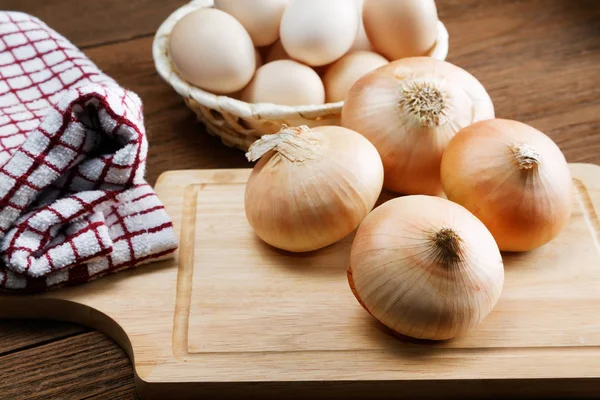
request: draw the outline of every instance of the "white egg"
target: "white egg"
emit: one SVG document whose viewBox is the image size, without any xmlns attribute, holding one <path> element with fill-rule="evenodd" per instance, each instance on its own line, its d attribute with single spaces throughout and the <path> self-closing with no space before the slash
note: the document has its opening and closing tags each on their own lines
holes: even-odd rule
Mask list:
<svg viewBox="0 0 600 400">
<path fill-rule="evenodd" d="M 233 16 L 243 25 L 250 35 L 253 41 L 255 46 L 260 47 L 269 45 L 275 42 L 279 37 L 279 28 L 282 15 L 290 0 L 215 0 L 214 4 L 216 8 L 226 12 Z"/>
<path fill-rule="evenodd" d="M 316 72 L 309 67 L 293 60 L 278 60 L 264 65 L 257 70 L 255 75 L 251 82 L 244 90 L 241 95 L 241 99 L 246 102 L 253 103 L 269 103 L 293 106 L 315 104 L 323 104 L 325 100 L 325 93 L 322 81 Z"/>
<path fill-rule="evenodd" d="M 354 1 L 350 0 L 291 0 L 282 17 L 280 28 L 280 38 L 285 50 L 292 58 L 312 66 L 320 66 L 328 64 L 342 57 L 351 47 L 357 35 L 359 23 L 359 11 Z"/>
<path fill-rule="evenodd" d="M 366 50 L 364 51 L 374 51 L 365 31 L 364 24 L 362 18 L 362 12 L 363 4 L 364 0 L 354 0 L 358 8 L 360 17 L 358 31 L 350 51 Z"/>
<path fill-rule="evenodd" d="M 366 33 L 373 47 L 376 51 L 392 61 L 408 57 L 425 56 L 434 47 L 437 34 L 437 22 L 438 18 L 435 0 L 364 0 L 363 11 L 363 22 Z"/>
<path fill-rule="evenodd" d="M 255 49 L 249 35 L 241 24 L 232 16 L 222 11 L 211 8 L 202 8 L 186 15 L 177 22 L 170 35 L 169 42 L 169 53 L 174 66 L 180 76 L 197 87 L 216 94 L 225 94 L 234 92 L 241 89 L 249 83 L 255 71 L 256 65 Z"/>
<path fill-rule="evenodd" d="M 328 68 L 323 77 L 323 80 L 326 92 L 326 98 L 327 102 L 334 102 L 343 101 L 351 88 L 361 77 L 370 72 L 383 65 L 388 64 L 388 60 L 376 53 L 367 51 L 355 51 L 347 54 L 330 66 Z"/>
</svg>

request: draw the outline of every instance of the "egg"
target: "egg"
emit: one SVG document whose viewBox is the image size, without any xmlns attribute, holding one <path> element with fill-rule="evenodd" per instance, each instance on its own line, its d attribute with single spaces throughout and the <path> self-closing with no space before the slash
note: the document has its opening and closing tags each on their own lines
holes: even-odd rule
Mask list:
<svg viewBox="0 0 600 400">
<path fill-rule="evenodd" d="M 351 88 L 361 77 L 370 72 L 383 65 L 388 64 L 388 60 L 376 53 L 367 51 L 355 51 L 347 54 L 330 66 L 324 74 L 323 79 L 326 95 L 327 102 L 334 102 L 343 101 Z"/>
<path fill-rule="evenodd" d="M 228 13 L 236 18 L 244 27 L 248 32 L 255 46 L 259 47 L 271 45 L 279 38 L 279 28 L 282 15 L 290 0 L 215 0 L 214 5 L 218 9 Z"/>
<path fill-rule="evenodd" d="M 203 8 L 187 14 L 175 24 L 169 38 L 169 54 L 175 69 L 183 79 L 200 88 L 216 94 L 225 94 L 234 92 L 241 89 L 249 83 L 255 71 L 256 62 L 255 49 L 249 35 L 242 25 L 232 16 L 220 10 L 212 8 Z"/>
<path fill-rule="evenodd" d="M 436 39 L 438 15 L 434 0 L 364 0 L 362 16 L 365 30 L 368 38 L 374 49 L 391 61 L 407 57 L 424 56 L 433 48 Z"/>
<path fill-rule="evenodd" d="M 323 104 L 325 100 L 325 92 L 323 84 L 317 73 L 311 68 L 298 62 L 291 60 L 279 60 L 265 64 L 257 70 L 254 77 L 248 86 L 243 91 L 241 97 L 242 101 L 253 103 L 274 103 L 272 104 L 295 106 L 300 105 Z"/>
<path fill-rule="evenodd" d="M 294 59 L 311 66 L 320 66 L 328 64 L 342 57 L 351 47 L 358 32 L 359 20 L 359 11 L 354 1 L 348 0 L 291 0 L 282 17 L 280 28 L 280 38 L 286 52 Z"/>
<path fill-rule="evenodd" d="M 362 17 L 362 9 L 364 0 L 354 0 L 356 4 L 359 11 L 359 17 L 360 15 L 358 31 L 352 46 L 350 50 L 352 51 L 363 50 L 372 51 L 373 49 L 371 44 L 366 34 Z"/>
<path fill-rule="evenodd" d="M 280 40 L 278 40 L 270 47 L 267 53 L 266 59 L 266 63 L 279 60 L 285 59 L 289 59 L 291 58 L 287 53 L 283 47 L 283 46 Z"/>
</svg>

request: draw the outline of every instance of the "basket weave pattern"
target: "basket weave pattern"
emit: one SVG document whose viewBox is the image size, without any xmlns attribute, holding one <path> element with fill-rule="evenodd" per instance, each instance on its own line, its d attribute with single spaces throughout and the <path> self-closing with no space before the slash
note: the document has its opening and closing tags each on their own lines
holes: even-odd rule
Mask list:
<svg viewBox="0 0 600 400">
<path fill-rule="evenodd" d="M 175 11 L 161 24 L 154 38 L 153 45 L 153 56 L 156 68 L 161 77 L 180 95 L 184 98 L 186 104 L 206 127 L 210 134 L 220 137 L 225 145 L 247 151 L 250 145 L 264 134 L 277 133 L 283 124 L 290 126 L 305 125 L 311 127 L 323 125 L 339 125 L 343 102 L 330 103 L 317 105 L 289 106 L 261 103 L 250 104 L 227 96 L 213 94 L 194 86 L 180 77 L 175 70 L 168 53 L 169 36 L 176 23 L 185 15 L 200 8 L 214 6 L 213 0 L 193 0 Z M 448 52 L 448 33 L 442 22 L 438 20 L 438 31 L 436 44 L 429 55 L 434 58 L 444 60 Z"/>
</svg>

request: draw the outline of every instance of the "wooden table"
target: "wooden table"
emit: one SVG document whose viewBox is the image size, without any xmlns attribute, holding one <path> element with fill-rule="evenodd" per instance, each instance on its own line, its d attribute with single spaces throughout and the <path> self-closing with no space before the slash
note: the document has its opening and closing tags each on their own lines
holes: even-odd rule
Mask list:
<svg viewBox="0 0 600 400">
<path fill-rule="evenodd" d="M 600 9 L 600 0 L 437 0 L 440 17 L 450 31 L 450 53 L 448 60 L 470 71 L 486 86 L 494 102 L 498 117 L 522 120 L 548 133 L 562 148 L 569 162 L 588 162 L 600 164 Z M 232 168 L 249 167 L 241 151 L 224 147 L 217 138 L 208 136 L 180 98 L 155 72 L 151 52 L 153 34 L 163 19 L 185 2 L 181 0 L 113 0 L 91 1 L 61 0 L 0 0 L 1 9 L 24 11 L 39 17 L 82 49 L 102 69 L 126 87 L 138 93 L 144 102 L 146 124 L 150 145 L 147 176 L 152 184 L 163 171 L 175 169 Z M 0 321 L 0 399 L 43 398 L 136 399 L 131 365 L 124 352 L 104 335 L 82 326 L 48 321 Z"/>
</svg>

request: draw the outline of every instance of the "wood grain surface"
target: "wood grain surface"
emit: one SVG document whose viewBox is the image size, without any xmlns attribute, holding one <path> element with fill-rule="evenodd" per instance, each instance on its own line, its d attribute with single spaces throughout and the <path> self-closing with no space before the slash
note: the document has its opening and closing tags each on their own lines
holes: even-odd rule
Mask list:
<svg viewBox="0 0 600 400">
<path fill-rule="evenodd" d="M 518 119 L 545 131 L 559 144 L 570 162 L 600 163 L 600 3 L 594 0 L 437 0 L 439 14 L 450 32 L 450 51 L 448 60 L 468 70 L 481 80 L 493 99 L 498 117 Z M 123 85 L 139 94 L 143 100 L 150 147 L 148 163 L 148 179 L 153 184 L 159 174 L 167 170 L 195 168 L 236 168 L 248 166 L 241 152 L 221 145 L 218 139 L 208 136 L 182 101 L 158 76 L 154 70 L 151 52 L 152 33 L 167 15 L 186 1 L 177 0 L 85 1 L 67 0 L 0 0 L 0 9 L 25 11 L 39 17 L 84 50 L 94 62 Z M 123 351 L 99 334 L 70 324 L 22 321 L 16 322 L 1 321 L 0 326 L 0 357 L 11 357 L 0 362 L 0 378 L 9 373 L 12 379 L 2 379 L 0 399 L 42 398 L 89 398 L 134 399 L 132 369 Z M 72 354 L 76 347 L 83 349 L 78 357 Z M 95 359 L 100 362 L 91 367 L 87 363 Z"/>
<path fill-rule="evenodd" d="M 272 248 L 256 237 L 245 218 L 243 202 L 245 184 L 252 169 L 231 169 L 171 171 L 158 178 L 155 189 L 170 214 L 181 243 L 176 259 L 115 275 L 81 286 L 29 296 L 0 295 L 0 319 L 9 316 L 54 318 L 83 323 L 104 332 L 120 344 L 135 363 L 136 389 L 143 399 L 229 398 L 243 394 L 245 398 L 308 398 L 317 395 L 340 399 L 386 398 L 389 391 L 398 392 L 399 398 L 412 399 L 450 398 L 475 399 L 488 392 L 478 382 L 497 385 L 509 379 L 514 384 L 503 389 L 503 394 L 521 395 L 533 385 L 547 398 L 556 398 L 555 381 L 566 379 L 572 395 L 596 395 L 600 390 L 598 363 L 600 352 L 600 324 L 595 316 L 600 308 L 600 281 L 599 254 L 600 166 L 591 164 L 569 164 L 575 184 L 574 210 L 569 222 L 556 239 L 536 251 L 504 255 L 505 283 L 501 299 L 487 318 L 473 330 L 451 341 L 424 344 L 394 337 L 359 305 L 348 287 L 346 272 L 352 236 L 321 250 L 296 256 Z M 77 345 L 61 351 L 60 358 L 36 347 L 30 352 L 45 362 L 30 362 L 23 378 L 35 392 L 53 394 L 52 388 L 36 385 L 35 379 L 48 363 L 69 362 L 82 352 Z M 74 361 L 87 371 L 96 369 L 96 358 L 109 357 L 93 344 L 89 349 L 100 353 L 92 360 Z M 14 353 L 4 358 L 4 376 L 13 379 Z M 51 369 L 50 382 L 64 382 L 64 375 Z M 86 374 L 94 383 L 112 385 L 112 381 Z M 385 201 L 394 196 L 385 191 L 380 200 Z M 572 386 L 574 381 L 587 380 L 587 385 Z M 439 385 L 452 389 L 451 394 L 439 389 Z M 414 392 L 402 391 L 409 385 Z M 118 385 L 115 390 L 129 390 Z"/>
</svg>

